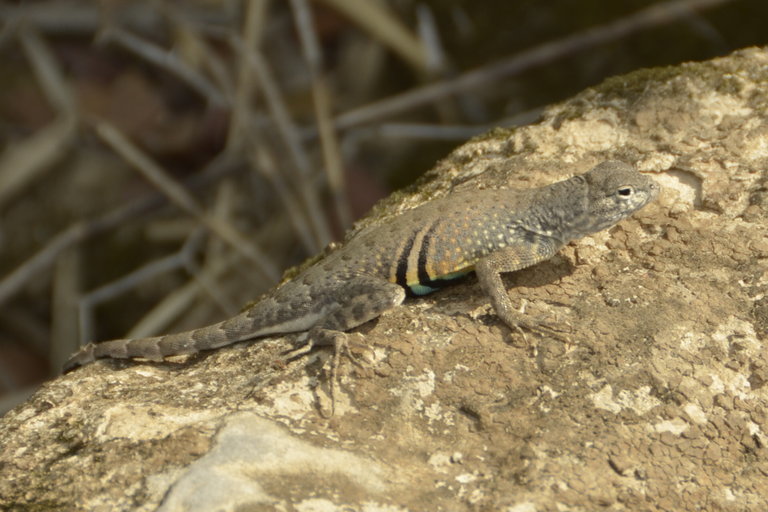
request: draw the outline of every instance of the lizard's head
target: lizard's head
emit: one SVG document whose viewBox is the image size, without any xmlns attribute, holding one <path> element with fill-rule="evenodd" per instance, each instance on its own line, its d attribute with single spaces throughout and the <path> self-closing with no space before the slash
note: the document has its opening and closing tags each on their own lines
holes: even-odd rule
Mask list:
<svg viewBox="0 0 768 512">
<path fill-rule="evenodd" d="M 594 233 L 609 227 L 638 210 L 656 198 L 659 192 L 659 185 L 650 177 L 639 173 L 635 168 L 628 164 L 617 161 L 605 161 L 583 175 L 588 185 L 588 211 L 586 223 L 583 230 L 583 234 Z"/>
</svg>

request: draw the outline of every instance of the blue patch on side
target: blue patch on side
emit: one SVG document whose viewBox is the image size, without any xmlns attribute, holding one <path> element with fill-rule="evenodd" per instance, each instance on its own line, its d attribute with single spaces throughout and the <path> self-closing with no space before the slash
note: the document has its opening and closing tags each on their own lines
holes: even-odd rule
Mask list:
<svg viewBox="0 0 768 512">
<path fill-rule="evenodd" d="M 428 286 L 420 284 L 416 284 L 414 285 L 409 285 L 410 292 L 415 295 L 419 296 L 428 294 L 434 292 L 439 288 L 435 288 Z"/>
<path fill-rule="evenodd" d="M 422 283 L 416 283 L 408 286 L 408 289 L 411 294 L 418 296 L 422 296 L 433 292 L 445 286 L 452 284 L 454 281 L 463 277 L 470 273 L 473 270 L 470 268 L 444 275 L 437 279 Z"/>
</svg>

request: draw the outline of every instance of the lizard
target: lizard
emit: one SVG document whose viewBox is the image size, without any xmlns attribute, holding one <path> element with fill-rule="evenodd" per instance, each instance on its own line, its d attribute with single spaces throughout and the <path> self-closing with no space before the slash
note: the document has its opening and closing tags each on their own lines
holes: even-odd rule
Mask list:
<svg viewBox="0 0 768 512">
<path fill-rule="evenodd" d="M 408 293 L 417 296 L 427 294 L 474 270 L 499 319 L 512 329 L 542 330 L 543 325 L 530 319 L 515 309 L 500 275 L 522 269 L 548 259 L 567 243 L 610 227 L 646 205 L 657 197 L 660 188 L 656 182 L 627 163 L 609 160 L 599 164 L 587 172 L 540 188 L 524 189 L 491 189 L 458 191 L 403 212 L 390 220 L 362 229 L 345 244 L 233 317 L 212 325 L 184 332 L 139 339 L 120 339 L 85 345 L 64 364 L 64 373 L 101 358 L 141 358 L 161 362 L 165 357 L 214 349 L 251 339 L 299 332 L 307 342 L 298 352 L 307 352 L 315 345 L 333 345 L 337 348 L 344 345 L 348 331 L 401 304 Z"/>
</svg>

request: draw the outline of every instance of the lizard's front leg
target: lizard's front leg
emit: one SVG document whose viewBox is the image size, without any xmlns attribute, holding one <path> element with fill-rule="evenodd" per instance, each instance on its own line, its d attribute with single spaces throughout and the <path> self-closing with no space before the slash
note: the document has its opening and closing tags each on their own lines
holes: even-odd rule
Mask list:
<svg viewBox="0 0 768 512">
<path fill-rule="evenodd" d="M 496 313 L 503 322 L 512 329 L 522 333 L 524 340 L 526 335 L 521 331 L 521 327 L 533 332 L 541 331 L 562 341 L 568 341 L 551 328 L 538 321 L 532 320 L 515 310 L 500 274 L 522 269 L 548 259 L 556 253 L 560 246 L 557 242 L 551 239 L 543 238 L 533 245 L 525 244 L 510 246 L 493 252 L 479 260 L 475 265 L 475 271 L 482 287 L 490 299 Z"/>
</svg>

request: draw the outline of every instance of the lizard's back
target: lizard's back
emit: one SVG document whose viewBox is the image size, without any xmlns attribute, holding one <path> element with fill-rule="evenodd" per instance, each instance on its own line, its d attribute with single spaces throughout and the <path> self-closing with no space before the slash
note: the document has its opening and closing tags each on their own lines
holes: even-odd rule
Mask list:
<svg viewBox="0 0 768 512">
<path fill-rule="evenodd" d="M 549 257 L 568 241 L 605 228 L 630 214 L 654 198 L 658 190 L 653 181 L 622 162 L 604 162 L 587 173 L 542 188 L 522 190 L 470 190 L 453 193 L 362 230 L 342 247 L 271 292 L 239 315 L 214 325 L 182 333 L 135 340 L 115 340 L 86 346 L 66 363 L 65 371 L 102 357 L 122 358 L 143 357 L 158 360 L 166 356 L 215 348 L 248 339 L 275 334 L 306 331 L 342 332 L 373 318 L 402 302 L 405 288 L 418 295 L 428 293 L 438 286 L 470 271 L 479 262 L 484 263 L 481 284 L 488 281 L 488 268 L 501 264 L 496 273 L 524 268 Z M 491 293 L 497 311 L 502 291 L 498 280 Z"/>
</svg>

